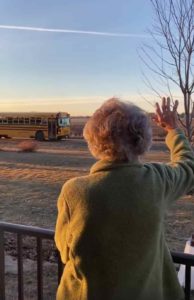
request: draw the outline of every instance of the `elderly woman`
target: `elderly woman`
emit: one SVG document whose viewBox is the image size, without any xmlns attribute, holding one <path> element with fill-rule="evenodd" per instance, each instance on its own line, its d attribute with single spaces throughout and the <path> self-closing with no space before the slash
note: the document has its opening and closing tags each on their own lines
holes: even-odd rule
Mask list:
<svg viewBox="0 0 194 300">
<path fill-rule="evenodd" d="M 65 267 L 57 293 L 57 300 L 178 300 L 183 299 L 183 291 L 179 285 L 169 250 L 166 244 L 164 234 L 164 216 L 169 205 L 194 187 L 194 156 L 189 144 L 183 133 L 178 127 L 176 113 L 178 102 L 170 110 L 170 99 L 163 98 L 162 109 L 157 103 L 156 108 L 156 122 L 168 132 L 166 141 L 171 153 L 171 164 L 149 163 L 142 163 L 139 158 L 151 145 L 151 129 L 148 117 L 143 110 L 132 104 L 122 102 L 117 99 L 111 99 L 104 103 L 94 114 L 87 123 L 84 129 L 84 135 L 93 156 L 99 160 L 92 167 L 89 175 L 72 179 L 66 182 L 59 197 L 55 240 Z"/>
</svg>

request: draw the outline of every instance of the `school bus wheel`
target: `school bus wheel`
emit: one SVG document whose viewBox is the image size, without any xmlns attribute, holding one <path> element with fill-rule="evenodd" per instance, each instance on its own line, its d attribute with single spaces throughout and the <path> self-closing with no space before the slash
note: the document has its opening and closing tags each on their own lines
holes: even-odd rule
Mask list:
<svg viewBox="0 0 194 300">
<path fill-rule="evenodd" d="M 35 135 L 35 139 L 39 141 L 41 141 L 45 140 L 44 134 L 43 131 L 37 131 Z"/>
</svg>

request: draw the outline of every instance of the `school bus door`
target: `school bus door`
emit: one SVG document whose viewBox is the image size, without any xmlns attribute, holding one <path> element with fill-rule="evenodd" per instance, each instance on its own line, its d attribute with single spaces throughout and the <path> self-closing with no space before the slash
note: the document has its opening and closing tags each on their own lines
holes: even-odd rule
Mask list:
<svg viewBox="0 0 194 300">
<path fill-rule="evenodd" d="M 57 138 L 56 136 L 57 132 L 57 128 L 56 119 L 50 118 L 48 120 L 48 139 L 53 140 L 51 139 L 55 139 Z"/>
</svg>

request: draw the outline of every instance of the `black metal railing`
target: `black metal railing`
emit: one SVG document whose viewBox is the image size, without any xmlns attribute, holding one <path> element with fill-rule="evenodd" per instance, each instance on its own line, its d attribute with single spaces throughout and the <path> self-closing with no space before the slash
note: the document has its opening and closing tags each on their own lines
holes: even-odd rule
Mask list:
<svg viewBox="0 0 194 300">
<path fill-rule="evenodd" d="M 42 240 L 49 240 L 54 241 L 54 231 L 37 227 L 26 226 L 22 225 L 0 222 L 0 299 L 5 300 L 5 233 L 15 233 L 17 237 L 17 260 L 18 272 L 17 276 L 18 284 L 18 300 L 24 300 L 24 283 L 23 260 L 23 237 L 26 236 L 34 237 L 36 239 L 37 265 L 37 300 L 43 300 L 43 257 Z M 62 273 L 63 267 L 59 254 L 58 257 L 58 283 L 60 279 Z"/>
<path fill-rule="evenodd" d="M 179 264 L 185 265 L 185 300 L 190 300 L 191 296 L 191 267 L 193 267 L 194 265 L 194 255 L 183 253 L 175 252 L 171 252 L 172 258 L 174 263 Z"/>
<path fill-rule="evenodd" d="M 4 247 L 5 243 L 5 232 L 14 233 L 17 235 L 17 250 L 18 280 L 18 300 L 24 300 L 24 291 L 23 256 L 23 251 L 22 242 L 23 236 L 30 236 L 36 238 L 37 254 L 37 300 L 43 300 L 43 267 L 42 242 L 44 239 L 53 241 L 54 237 L 54 231 L 37 227 L 26 226 L 22 225 L 8 223 L 4 222 L 0 222 L 0 299 L 5 300 L 5 251 Z M 172 257 L 174 264 L 180 264 L 185 265 L 185 300 L 190 300 L 191 294 L 191 267 L 194 267 L 194 255 L 183 253 L 175 252 L 171 252 Z M 59 283 L 62 274 L 63 266 L 60 259 L 60 255 L 58 255 L 58 281 Z"/>
</svg>

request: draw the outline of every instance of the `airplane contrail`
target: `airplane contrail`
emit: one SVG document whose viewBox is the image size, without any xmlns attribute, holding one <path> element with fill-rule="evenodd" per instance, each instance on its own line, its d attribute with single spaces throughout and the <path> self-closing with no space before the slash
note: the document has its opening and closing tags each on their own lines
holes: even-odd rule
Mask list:
<svg viewBox="0 0 194 300">
<path fill-rule="evenodd" d="M 78 34 L 93 35 L 101 36 L 118 37 L 122 37 L 141 38 L 150 38 L 150 36 L 145 34 L 124 33 L 118 33 L 112 32 L 114 33 L 109 32 L 91 31 L 80 30 L 62 29 L 48 28 L 34 27 L 22 26 L 4 25 L 0 25 L 0 29 L 11 30 L 33 31 L 38 32 L 43 32 L 62 33 Z"/>
</svg>

